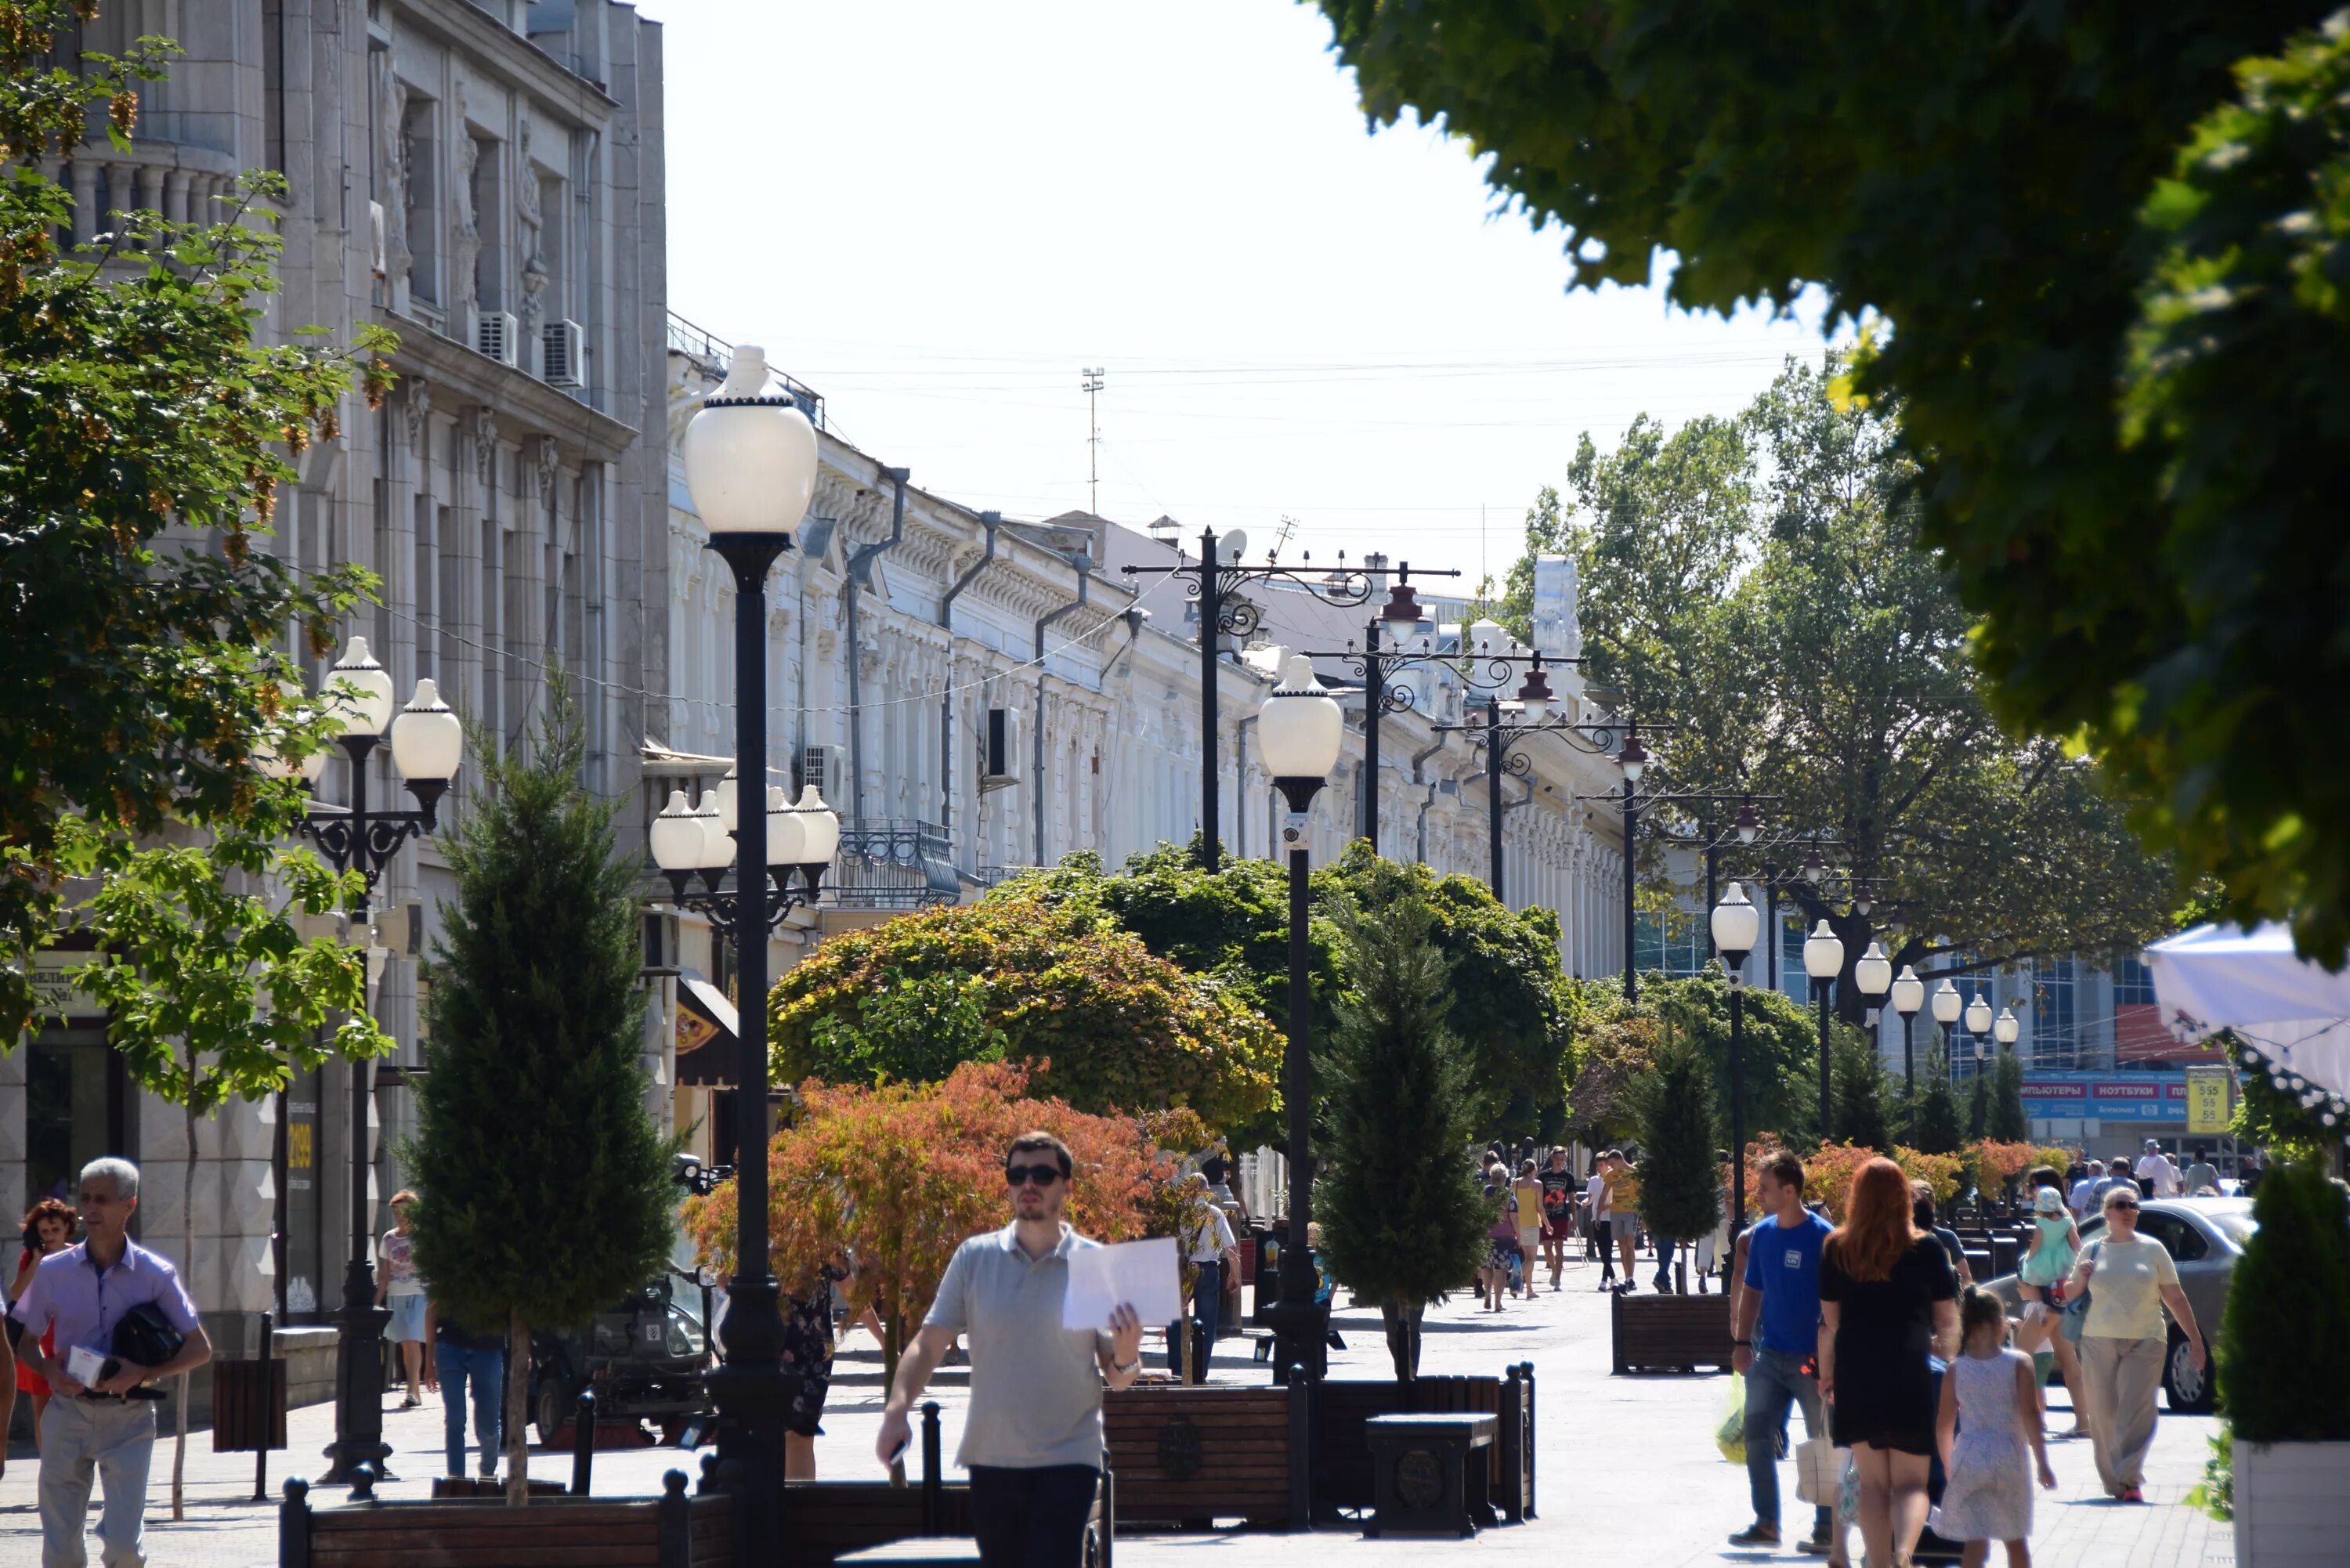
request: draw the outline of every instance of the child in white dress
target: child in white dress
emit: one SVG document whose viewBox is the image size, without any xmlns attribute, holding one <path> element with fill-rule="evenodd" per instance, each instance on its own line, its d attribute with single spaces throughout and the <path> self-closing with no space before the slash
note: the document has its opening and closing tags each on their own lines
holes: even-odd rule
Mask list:
<svg viewBox="0 0 2350 1568">
<path fill-rule="evenodd" d="M 2053 1489 L 2056 1481 L 2048 1463 L 2032 1359 L 2005 1345 L 2007 1326 L 2002 1303 L 1989 1292 L 1970 1287 L 1961 1302 L 1962 1352 L 1950 1363 L 1942 1380 L 1937 1426 L 1938 1443 L 1947 1480 L 1930 1524 L 1939 1536 L 1962 1542 L 1962 1568 L 1983 1568 L 1991 1541 L 2004 1542 L 2009 1568 L 2029 1568 L 2033 1501 L 2026 1449 L 2042 1487 Z"/>
</svg>

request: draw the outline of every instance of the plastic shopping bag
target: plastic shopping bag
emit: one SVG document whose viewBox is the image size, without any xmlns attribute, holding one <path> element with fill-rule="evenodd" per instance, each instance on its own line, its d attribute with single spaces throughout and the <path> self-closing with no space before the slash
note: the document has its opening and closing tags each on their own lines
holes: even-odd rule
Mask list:
<svg viewBox="0 0 2350 1568">
<path fill-rule="evenodd" d="M 1745 1405 L 1745 1380 L 1742 1376 L 1730 1378 L 1730 1387 L 1715 1435 L 1717 1446 L 1728 1462 L 1743 1466 L 1746 1457 L 1744 1425 Z"/>
</svg>

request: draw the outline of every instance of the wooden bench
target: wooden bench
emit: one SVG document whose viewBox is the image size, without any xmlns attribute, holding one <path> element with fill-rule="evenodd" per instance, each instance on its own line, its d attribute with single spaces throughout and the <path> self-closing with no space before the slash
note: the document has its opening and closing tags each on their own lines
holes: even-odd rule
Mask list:
<svg viewBox="0 0 2350 1568">
<path fill-rule="evenodd" d="M 307 1480 L 288 1480 L 281 1507 L 280 1568 L 723 1568 L 733 1561 L 733 1501 L 724 1495 L 687 1496 L 685 1474 L 673 1469 L 666 1474 L 660 1498 L 542 1499 L 517 1509 L 494 1501 L 380 1501 L 362 1494 L 346 1507 L 311 1508 Z"/>
<path fill-rule="evenodd" d="M 981 1559 L 975 1541 L 960 1537 L 915 1537 L 866 1549 L 836 1559 L 837 1568 L 977 1568 Z"/>
<path fill-rule="evenodd" d="M 1453 1413 L 1380 1416 L 1366 1421 L 1366 1437 L 1376 1464 L 1376 1512 L 1365 1533 L 1375 1538 L 1388 1531 L 1432 1531 L 1468 1536 L 1494 1520 L 1485 1484 L 1491 1468 L 1477 1451 L 1493 1448 L 1498 1423 L 1491 1414 Z"/>
<path fill-rule="evenodd" d="M 1731 1370 L 1734 1345 L 1727 1296 L 1635 1295 L 1617 1293 L 1611 1301 L 1612 1370 L 1617 1376 L 1642 1370 L 1694 1371 L 1701 1366 Z"/>
</svg>

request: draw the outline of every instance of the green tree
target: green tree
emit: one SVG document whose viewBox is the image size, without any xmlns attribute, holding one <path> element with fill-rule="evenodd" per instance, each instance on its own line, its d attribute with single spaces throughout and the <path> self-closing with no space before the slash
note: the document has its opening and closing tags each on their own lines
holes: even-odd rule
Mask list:
<svg viewBox="0 0 2350 1568">
<path fill-rule="evenodd" d="M 1909 1146 L 1925 1154 L 1955 1155 L 1965 1137 L 1957 1100 L 1950 1079 L 1947 1061 L 1939 1045 L 1930 1046 L 1920 1070 L 1920 1088 L 1914 1098 L 1908 1139 Z"/>
<path fill-rule="evenodd" d="M 1743 1124 L 1750 1136 L 1760 1130 L 1773 1130 L 1793 1143 L 1817 1139 L 1817 1034 L 1815 1019 L 1800 1003 L 1776 992 L 1749 988 L 1744 992 L 1742 1065 Z M 1669 1021 L 1675 1032 L 1698 1044 L 1705 1053 L 1717 1095 L 1717 1118 L 1726 1127 L 1730 1124 L 1729 993 L 1725 978 L 1716 970 L 1679 978 L 1657 977 L 1643 983 L 1638 1011 Z M 1590 1011 L 1602 1018 L 1620 1015 L 1627 1008 L 1613 980 L 1584 983 Z"/>
<path fill-rule="evenodd" d="M 2238 1095 L 2229 1130 L 2238 1140 L 2269 1152 L 2272 1158 L 2328 1165 L 2350 1134 L 2350 1108 L 2344 1105 L 2345 1096 L 2316 1089 L 2304 1078 L 2247 1050 L 2239 1056 L 2244 1064 L 2238 1076 Z"/>
<path fill-rule="evenodd" d="M 1807 929 L 1825 918 L 1845 944 L 1845 978 L 1835 993 L 1845 1022 L 1858 1024 L 1866 1002 L 1850 974 L 1871 940 L 1883 940 L 1894 963 L 1945 971 L 1991 969 L 2028 955 L 2129 950 L 2170 929 L 2177 898 L 2171 867 L 2144 852 L 2094 770 L 2052 742 L 2010 743 L 1985 704 L 1968 650 L 1970 621 L 1947 573 L 1918 547 L 1912 464 L 1897 448 L 1894 421 L 1882 409 L 1836 405 L 1826 368 L 1790 365 L 1737 421 L 1697 421 L 1669 439 L 1644 421 L 1604 455 L 1586 438 L 1568 472 L 1570 505 L 1539 504 L 1530 518 L 1529 555 L 1563 550 L 1580 562 L 1586 668 L 1597 681 L 1630 694 L 1632 708 L 1673 721 L 1654 772 L 1663 788 L 1752 790 L 1775 836 L 1833 838 L 1843 877 L 1823 888 L 1794 877 L 1781 885 Z M 1652 884 L 1663 874 L 1664 842 L 1651 839 L 1643 858 Z M 1799 841 L 1776 851 L 1782 872 L 1806 852 Z M 1662 826 L 1694 826 L 1687 814 L 1666 807 Z"/>
<path fill-rule="evenodd" d="M 2259 1186 L 2253 1215 L 2258 1229 L 2245 1245 L 2230 1286 L 2219 1359 L 2219 1385 L 2235 1438 L 2251 1444 L 2350 1440 L 2350 1220 L 2344 1193 L 2318 1165 L 2295 1161 L 2272 1168 Z"/>
<path fill-rule="evenodd" d="M 1363 1300 L 1378 1302 L 1398 1381 L 1416 1378 L 1424 1306 L 1467 1279 L 1483 1253 L 1488 1209 L 1465 1154 L 1474 1136 L 1470 1062 L 1445 1020 L 1457 988 L 1433 936 L 1434 913 L 1421 893 L 1407 890 L 1378 910 L 1344 918 L 1340 939 L 1349 989 L 1338 1006 L 1339 1026 L 1317 1068 L 1326 1096 L 1317 1206 L 1325 1256 L 1334 1275 Z"/>
<path fill-rule="evenodd" d="M 366 332 L 353 352 L 260 346 L 252 339 L 279 248 L 265 195 L 284 194 L 276 175 L 248 175 L 235 202 L 191 223 L 124 213 L 90 245 L 59 246 L 75 224 L 71 195 L 46 172 L 92 128 L 127 152 L 143 82 L 161 78 L 172 46 L 146 38 L 122 57 L 54 53 L 98 7 L 59 0 L 0 3 L 0 1051 L 13 1050 L 37 1023 L 34 957 L 70 928 L 88 959 L 66 972 L 109 1010 L 109 1037 L 143 1088 L 196 1110 L 274 1091 L 330 1054 L 371 1054 L 388 1044 L 364 1015 L 364 955 L 338 943 L 297 939 L 293 912 L 327 913 L 351 892 L 293 843 L 305 803 L 282 762 L 315 748 L 331 730 L 320 712 L 286 704 L 280 687 L 297 673 L 281 640 L 290 628 L 318 652 L 369 580 L 348 566 L 305 576 L 262 549 L 279 486 L 296 477 L 285 453 L 336 440 L 357 363 L 371 403 L 390 379 L 370 354 L 390 339 Z M 319 1027 L 337 1012 L 350 1015 L 323 1044 Z"/>
<path fill-rule="evenodd" d="M 1534 223 L 1560 223 L 1575 285 L 1642 284 L 1661 274 L 1676 305 L 1726 313 L 1742 304 L 1790 306 L 1811 288 L 1830 319 L 1884 320 L 1851 384 L 1855 398 L 1900 402 L 1922 540 L 1955 575 L 1999 716 L 2042 735 L 2084 744 L 2138 805 L 2133 820 L 2155 846 L 2226 883 L 2232 914 L 2289 919 L 2310 955 L 2338 963 L 2350 945 L 2350 780 L 2333 762 L 2350 695 L 2350 647 L 2333 635 L 2350 559 L 2334 491 L 2350 314 L 2332 260 L 2350 219 L 2339 199 L 2350 48 L 2325 0 L 2187 0 L 2160 7 L 1986 8 L 1965 0 L 1774 7 L 1766 29 L 1736 0 L 1601 0 L 1565 6 L 1511 0 L 1320 0 L 1371 119 L 1389 124 L 1409 109 L 1477 149 L 1494 187 Z"/>
<path fill-rule="evenodd" d="M 1970 1142 L 1989 1137 L 1992 1122 L 1993 1075 L 1980 1069 L 1972 1075 L 1968 1097 L 1966 1119 L 1966 1137 Z"/>
<path fill-rule="evenodd" d="M 1863 1033 L 1841 1031 L 1835 1035 L 1831 1054 L 1831 1099 L 1835 1126 L 1832 1136 L 1837 1140 L 1889 1153 L 1894 1145 L 1888 1116 L 1887 1075 L 1872 1041 Z"/>
<path fill-rule="evenodd" d="M 417 1092 L 419 1131 L 404 1156 L 423 1197 L 411 1220 L 418 1262 L 441 1309 L 479 1331 L 495 1326 L 507 1333 L 508 1502 L 525 1501 L 527 1438 L 524 1421 L 532 1329 L 569 1330 L 647 1282 L 663 1266 L 673 1234 L 677 1194 L 668 1168 L 674 1143 L 659 1134 L 646 1108 L 636 863 L 615 850 L 612 802 L 591 796 L 579 783 L 586 745 L 576 709 L 558 680 L 529 745 L 502 759 L 486 746 L 476 800 L 446 849 L 459 893 L 435 944 L 425 1076 Z"/>
<path fill-rule="evenodd" d="M 2020 1054 L 2012 1048 L 2001 1047 L 1996 1055 L 1985 1136 L 2001 1142 L 2028 1142 L 2030 1136 L 2029 1118 L 2022 1100 L 2023 1069 Z"/>
<path fill-rule="evenodd" d="M 1712 1231 L 1721 1220 L 1723 1200 L 1711 1066 L 1700 1044 L 1675 1032 L 1669 1032 L 1652 1073 L 1638 1083 L 1633 1095 L 1638 1109 L 1640 1211 L 1644 1223 L 1657 1235 L 1687 1243 Z"/>
</svg>

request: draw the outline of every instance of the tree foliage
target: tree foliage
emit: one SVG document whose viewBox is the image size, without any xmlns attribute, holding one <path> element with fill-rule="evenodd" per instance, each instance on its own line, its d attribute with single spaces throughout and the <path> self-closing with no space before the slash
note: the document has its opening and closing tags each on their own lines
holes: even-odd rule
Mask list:
<svg viewBox="0 0 2350 1568">
<path fill-rule="evenodd" d="M 1922 540 L 1955 575 L 1998 714 L 2039 734 L 2086 745 L 2137 802 L 2136 825 L 2191 870 L 2224 879 L 2235 916 L 2289 918 L 2310 955 L 2338 962 L 2350 941 L 2350 782 L 2333 763 L 2350 690 L 2350 648 L 2335 633 L 2350 557 L 2330 479 L 2343 439 L 2345 314 L 2337 261 L 2344 230 L 2345 38 L 2323 0 L 2193 0 L 2160 6 L 1987 8 L 1966 0 L 1779 5 L 1763 25 L 1734 0 L 1321 0 L 1372 119 L 1435 118 L 1489 159 L 1487 179 L 1534 223 L 1562 224 L 1574 284 L 1641 284 L 1662 273 L 1675 304 L 1722 312 L 1753 300 L 1785 306 L 1815 287 L 1831 318 L 1885 322 L 1850 382 L 1856 400 L 1899 400 Z"/>
<path fill-rule="evenodd" d="M 1997 1054 L 1992 1075 L 1991 1097 L 1985 1135 L 1996 1141 L 2016 1143 L 2027 1141 L 2030 1136 L 2029 1117 L 2022 1101 L 2023 1068 L 2020 1054 L 2011 1047 L 2002 1047 Z"/>
<path fill-rule="evenodd" d="M 281 695 L 297 671 L 281 641 L 290 628 L 317 651 L 369 582 L 348 566 L 307 576 L 254 545 L 269 529 L 277 487 L 296 477 L 286 456 L 338 438 L 356 370 L 372 403 L 389 380 L 372 353 L 390 340 L 370 329 L 351 351 L 257 345 L 253 330 L 275 283 L 276 175 L 247 175 L 235 203 L 188 223 L 149 212 L 112 215 L 88 246 L 60 246 L 74 225 L 71 195 L 46 172 L 95 125 L 120 153 L 129 151 L 143 82 L 161 78 L 172 46 L 144 38 L 128 55 L 57 61 L 51 50 L 97 11 L 87 0 L 14 0 L 0 9 L 0 1049 L 12 1049 L 37 1022 L 33 956 L 70 929 L 89 960 L 68 971 L 110 1009 L 109 1036 L 144 1088 L 198 1108 L 273 1091 L 329 1054 L 317 1031 L 332 1012 L 353 1014 L 332 1036 L 336 1050 L 366 1055 L 388 1044 L 364 1017 L 364 958 L 354 950 L 296 937 L 290 909 L 325 914 L 352 891 L 293 848 L 304 802 L 280 762 L 314 749 L 330 727 Z"/>
<path fill-rule="evenodd" d="M 2268 1172 L 2257 1190 L 2253 1217 L 2257 1224 L 2230 1282 L 2220 1342 L 2220 1386 L 2235 1438 L 2252 1443 L 2350 1441 L 2350 1219 L 2344 1191 L 2317 1164 L 2289 1161 Z"/>
<path fill-rule="evenodd" d="M 1835 1038 L 1831 1054 L 1831 1096 L 1835 1137 L 1842 1141 L 1887 1153 L 1894 1146 L 1887 1102 L 1891 1090 L 1879 1055 L 1869 1037 L 1856 1033 L 1843 1033 Z"/>
<path fill-rule="evenodd" d="M 1569 470 L 1565 502 L 1547 492 L 1529 515 L 1528 552 L 1515 579 L 1529 586 L 1534 554 L 1565 552 L 1579 561 L 1586 668 L 1597 681 L 1630 694 L 1632 710 L 1670 721 L 1654 773 L 1661 788 L 1756 793 L 1771 835 L 1758 850 L 1732 851 L 1728 874 L 1776 868 L 1781 895 L 1809 928 L 1824 918 L 1846 945 L 1836 1006 L 1856 1024 L 1866 1003 L 1850 974 L 1871 940 L 1883 940 L 1895 963 L 1941 971 L 1994 967 L 2028 955 L 2129 950 L 2169 929 L 2177 893 L 2169 867 L 2146 855 L 2093 770 L 2053 742 L 2010 743 L 1985 704 L 1969 651 L 1969 619 L 1949 575 L 1918 546 L 1912 463 L 1897 449 L 1894 421 L 1883 409 L 1836 404 L 1834 358 L 1822 369 L 1791 364 L 1737 421 L 1699 420 L 1669 434 L 1645 418 L 1605 454 L 1586 436 Z M 1816 838 L 1832 840 L 1843 877 L 1822 888 L 1790 873 Z M 1664 805 L 1651 819 L 1664 832 L 1700 832 L 1708 825 L 1688 806 Z M 1662 876 L 1668 840 L 1655 838 L 1643 853 L 1648 877 Z M 1874 898 L 1869 915 L 1856 908 L 1861 888 Z"/>
<path fill-rule="evenodd" d="M 459 891 L 434 947 L 426 1074 L 417 1089 L 418 1133 L 404 1157 L 423 1197 L 411 1220 L 418 1264 L 441 1307 L 479 1332 L 503 1327 L 509 1335 L 509 1409 L 521 1409 L 531 1328 L 571 1329 L 656 1275 L 674 1234 L 673 1143 L 659 1134 L 647 1110 L 636 865 L 614 852 L 613 802 L 591 797 L 578 782 L 586 746 L 577 711 L 558 683 L 528 746 L 482 760 L 482 788 L 446 850 Z M 513 1474 L 526 1475 L 524 1423 L 507 1423 Z"/>
<path fill-rule="evenodd" d="M 1360 1300 L 1380 1303 L 1399 1381 L 1416 1376 L 1419 1317 L 1427 1304 L 1469 1278 L 1482 1254 L 1488 1210 L 1466 1154 L 1475 1134 L 1470 1064 L 1445 1020 L 1459 993 L 1432 934 L 1434 916 L 1424 895 L 1409 891 L 1372 916 L 1354 913 L 1341 921 L 1341 949 L 1347 981 L 1336 1033 L 1317 1066 L 1326 1101 L 1316 1206 L 1328 1270 Z"/>
<path fill-rule="evenodd" d="M 900 917 L 868 929 L 837 935 L 780 979 L 770 996 L 771 1050 L 785 1082 L 812 1076 L 836 1084 L 940 1081 L 962 1061 L 1004 1060 L 1029 1065 L 1037 1092 L 1096 1113 L 1181 1106 L 1194 1110 L 1216 1131 L 1234 1132 L 1265 1123 L 1279 1105 L 1280 1037 L 1264 1017 L 1216 975 L 1186 972 L 1098 911 L 1077 902 L 1008 897 Z"/>
<path fill-rule="evenodd" d="M 1715 1089 L 1711 1064 L 1700 1044 L 1674 1032 L 1664 1042 L 1652 1073 L 1639 1082 L 1633 1096 L 1638 1110 L 1640 1211 L 1644 1224 L 1657 1235 L 1686 1242 L 1711 1232 L 1720 1221 L 1723 1202 L 1718 1148 Z"/>
<path fill-rule="evenodd" d="M 1635 1131 L 1636 1114 L 1627 1094 L 1632 1084 L 1655 1067 L 1665 1021 L 1704 1053 L 1717 1099 L 1716 1119 L 1730 1126 L 1729 992 L 1725 978 L 1715 971 L 1685 977 L 1647 976 L 1638 1003 L 1626 1003 L 1615 981 L 1570 982 L 1575 1044 L 1570 1125 L 1590 1141 L 1621 1139 Z M 1818 1137 L 1818 1054 L 1816 1021 L 1799 1003 L 1779 993 L 1749 988 L 1743 992 L 1742 1075 L 1745 1127 L 1776 1128 L 1792 1141 L 1807 1143 Z M 1832 1039 L 1848 1031 L 1831 1023 Z"/>
<path fill-rule="evenodd" d="M 1921 1071 L 1918 1092 L 1910 1102 L 1911 1111 L 1908 1142 L 1917 1149 L 1936 1156 L 1955 1154 L 1964 1140 L 1965 1131 L 1941 1045 L 1930 1047 Z"/>
<path fill-rule="evenodd" d="M 1017 1135 L 1041 1127 L 1069 1145 L 1076 1163 L 1066 1218 L 1079 1232 L 1106 1242 L 1131 1239 L 1151 1229 L 1154 1215 L 1171 1235 L 1172 1217 L 1157 1195 L 1171 1189 L 1176 1169 L 1141 1118 L 1080 1113 L 1063 1100 L 1029 1097 L 1030 1073 L 1004 1063 L 966 1063 L 935 1084 L 805 1085 L 803 1114 L 775 1136 L 769 1155 L 769 1232 L 776 1274 L 791 1291 L 847 1250 L 858 1267 L 844 1288 L 851 1318 L 870 1305 L 885 1326 L 885 1382 L 928 1308 L 955 1249 L 971 1235 L 1006 1224 L 1004 1152 Z M 738 1231 L 737 1189 L 731 1181 L 687 1203 L 686 1222 L 706 1262 L 731 1271 Z"/>
</svg>

